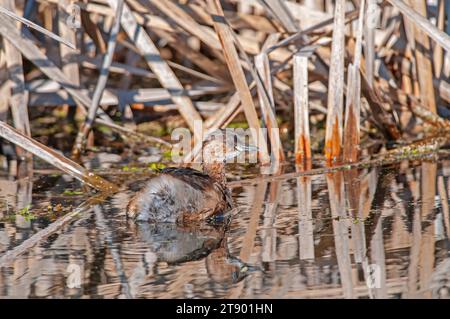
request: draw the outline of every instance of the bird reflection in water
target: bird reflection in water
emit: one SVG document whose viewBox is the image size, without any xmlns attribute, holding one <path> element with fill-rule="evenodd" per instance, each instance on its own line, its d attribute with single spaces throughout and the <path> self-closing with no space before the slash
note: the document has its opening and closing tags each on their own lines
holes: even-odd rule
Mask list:
<svg viewBox="0 0 450 319">
<path fill-rule="evenodd" d="M 185 262 L 199 260 L 205 257 L 206 268 L 209 278 L 215 282 L 226 286 L 239 282 L 250 272 L 255 269 L 235 257 L 231 256 L 227 244 L 227 240 L 226 231 L 228 226 L 228 222 L 212 225 L 204 223 L 195 225 L 185 226 L 181 226 L 174 223 L 133 223 L 136 228 L 137 234 L 137 239 L 141 242 L 145 242 L 147 247 L 155 256 L 155 262 L 165 262 L 170 265 L 180 264 Z"/>
</svg>

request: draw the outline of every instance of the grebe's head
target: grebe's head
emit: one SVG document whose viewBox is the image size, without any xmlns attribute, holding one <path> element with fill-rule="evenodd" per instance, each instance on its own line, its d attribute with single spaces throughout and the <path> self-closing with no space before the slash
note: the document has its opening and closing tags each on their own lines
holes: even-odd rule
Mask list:
<svg viewBox="0 0 450 319">
<path fill-rule="evenodd" d="M 256 146 L 244 143 L 245 142 L 239 135 L 235 133 L 233 129 L 224 129 L 220 130 L 217 130 L 210 134 L 208 136 L 203 143 L 203 163 L 224 163 L 235 158 L 245 151 L 253 152 L 259 150 Z"/>
</svg>

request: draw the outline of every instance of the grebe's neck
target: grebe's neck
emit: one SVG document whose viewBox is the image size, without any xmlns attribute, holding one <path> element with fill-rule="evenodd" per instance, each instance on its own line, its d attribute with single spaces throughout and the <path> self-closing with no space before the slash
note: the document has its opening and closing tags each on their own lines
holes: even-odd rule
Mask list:
<svg viewBox="0 0 450 319">
<path fill-rule="evenodd" d="M 212 163 L 204 163 L 203 166 L 203 172 L 208 175 L 217 182 L 224 186 L 226 185 L 225 167 L 225 163 L 219 162 L 214 162 Z"/>
</svg>

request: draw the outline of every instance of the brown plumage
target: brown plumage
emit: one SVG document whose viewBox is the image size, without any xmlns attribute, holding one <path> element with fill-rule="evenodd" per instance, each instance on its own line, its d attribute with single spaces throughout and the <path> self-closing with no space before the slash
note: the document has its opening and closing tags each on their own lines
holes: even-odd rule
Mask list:
<svg viewBox="0 0 450 319">
<path fill-rule="evenodd" d="M 236 135 L 219 131 L 203 143 L 203 172 L 190 168 L 168 168 L 161 170 L 161 174 L 149 180 L 142 190 L 137 193 L 130 201 L 127 208 L 127 216 L 141 221 L 189 223 L 207 219 L 212 216 L 223 214 L 232 209 L 233 204 L 230 192 L 226 185 L 225 170 L 225 164 L 226 160 L 236 156 L 244 149 Z"/>
</svg>

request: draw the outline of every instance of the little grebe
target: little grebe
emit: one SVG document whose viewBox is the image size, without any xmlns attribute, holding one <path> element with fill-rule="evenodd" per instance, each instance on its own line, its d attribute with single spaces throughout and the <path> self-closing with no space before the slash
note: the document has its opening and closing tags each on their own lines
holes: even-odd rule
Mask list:
<svg viewBox="0 0 450 319">
<path fill-rule="evenodd" d="M 209 136 L 203 143 L 203 172 L 190 168 L 178 168 L 172 167 L 161 170 L 161 174 L 148 181 L 143 189 L 136 194 L 129 202 L 127 208 L 127 216 L 139 221 L 160 222 L 171 222 L 186 223 L 206 220 L 213 216 L 219 216 L 233 209 L 233 204 L 230 192 L 226 185 L 225 168 L 226 161 L 236 157 L 242 152 L 246 150 L 252 151 L 258 149 L 253 146 L 247 146 L 240 140 L 239 136 L 230 131 L 218 130 Z"/>
</svg>

